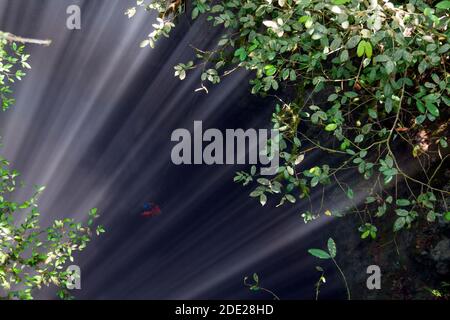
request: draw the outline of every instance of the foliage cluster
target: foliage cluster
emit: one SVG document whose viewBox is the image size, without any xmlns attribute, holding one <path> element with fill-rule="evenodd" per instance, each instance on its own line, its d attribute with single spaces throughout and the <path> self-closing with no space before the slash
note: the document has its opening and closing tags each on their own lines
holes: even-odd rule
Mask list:
<svg viewBox="0 0 450 320">
<path fill-rule="evenodd" d="M 45 187 L 36 187 L 35 193 L 28 199 L 20 202 L 16 202 L 14 193 L 17 189 L 19 173 L 10 168 L 10 163 L 0 156 L 0 299 L 32 299 L 36 289 L 46 286 L 54 285 L 59 288 L 58 295 L 61 299 L 72 298 L 67 289 L 67 284 L 72 282 L 77 275 L 66 271 L 67 264 L 74 261 L 74 253 L 82 251 L 91 239 L 94 231 L 98 236 L 105 231 L 101 225 L 94 227 L 94 220 L 98 218 L 97 209 L 90 209 L 88 223 L 83 224 L 69 218 L 54 221 L 50 227 L 42 228 L 39 223 L 40 215 L 37 203 L 38 196 L 44 191 Z M 22 42 L 49 44 L 49 40 L 44 41 L 17 37 L 0 31 L 0 98 L 3 110 L 7 110 L 15 101 L 12 94 L 11 84 L 25 76 L 24 69 L 31 69 L 27 61 L 29 57 L 25 52 L 25 44 L 20 44 L 10 39 L 18 39 Z"/>
<path fill-rule="evenodd" d="M 449 155 L 448 151 L 449 61 L 449 0 L 439 2 L 419 0 L 404 1 L 348 0 L 226 0 L 219 1 L 195 0 L 190 2 L 192 20 L 202 15 L 214 26 L 222 28 L 222 36 L 212 50 L 195 49 L 197 60 L 175 65 L 175 75 L 183 81 L 190 70 L 201 69 L 200 90 L 208 91 L 208 87 L 241 68 L 249 70 L 253 76 L 250 82 L 252 93 L 276 97 L 279 102 L 274 108 L 273 127 L 281 131 L 280 145 L 282 164 L 277 174 L 269 179 L 240 171 L 235 180 L 244 184 L 255 183 L 251 196 L 259 199 L 265 205 L 269 196 L 278 196 L 281 205 L 287 202 L 310 201 L 311 209 L 303 213 L 304 222 L 312 221 L 323 214 L 341 216 L 340 212 L 322 205 L 314 207 L 311 200 L 312 189 L 319 189 L 323 199 L 329 185 L 335 183 L 353 203 L 347 210 L 357 212 L 361 219 L 360 233 L 363 239 L 377 238 L 377 221 L 388 212 L 395 212 L 393 232 L 409 227 L 418 219 L 425 219 L 431 222 L 441 219 L 450 219 L 448 209 L 438 208 L 437 201 L 450 195 L 438 178 L 444 172 Z M 153 30 L 141 46 L 153 46 L 160 37 L 168 37 L 179 16 L 185 12 L 186 3 L 182 1 L 148 1 L 138 0 L 137 6 L 128 10 L 127 15 L 131 18 L 139 8 L 158 11 L 159 16 Z M 364 194 L 362 206 L 352 188 L 341 176 L 358 173 L 366 187 L 357 191 Z M 312 164 L 307 161 L 317 151 L 323 154 L 324 161 Z M 279 97 L 293 88 L 296 94 L 288 99 Z M 312 103 L 316 96 L 326 97 L 324 103 Z M 403 164 L 413 164 L 417 171 L 411 172 Z"/>
<path fill-rule="evenodd" d="M 1 35 L 5 34 L 0 31 L 0 100 L 3 111 L 7 110 L 16 101 L 12 97 L 12 92 L 11 85 L 16 81 L 21 80 L 26 75 L 25 70 L 31 68 L 27 61 L 28 61 L 30 55 L 24 53 L 25 45 L 19 45 L 15 42 L 11 42 Z"/>
</svg>

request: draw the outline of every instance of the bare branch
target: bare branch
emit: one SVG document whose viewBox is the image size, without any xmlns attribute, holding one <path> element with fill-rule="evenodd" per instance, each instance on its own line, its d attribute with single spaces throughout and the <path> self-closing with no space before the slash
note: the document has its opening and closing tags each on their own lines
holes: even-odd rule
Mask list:
<svg viewBox="0 0 450 320">
<path fill-rule="evenodd" d="M 33 44 L 48 46 L 53 42 L 49 39 L 45 40 L 28 38 L 21 37 L 10 33 L 0 31 L 0 38 L 6 39 L 7 41 L 11 42 L 15 42 Z"/>
</svg>

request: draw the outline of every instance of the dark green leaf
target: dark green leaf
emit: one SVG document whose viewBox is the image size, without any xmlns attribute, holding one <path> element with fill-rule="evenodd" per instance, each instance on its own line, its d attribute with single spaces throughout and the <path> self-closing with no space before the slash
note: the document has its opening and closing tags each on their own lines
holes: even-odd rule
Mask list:
<svg viewBox="0 0 450 320">
<path fill-rule="evenodd" d="M 330 254 L 323 250 L 319 249 L 309 249 L 308 252 L 315 257 L 322 259 L 329 259 L 331 258 Z"/>
</svg>

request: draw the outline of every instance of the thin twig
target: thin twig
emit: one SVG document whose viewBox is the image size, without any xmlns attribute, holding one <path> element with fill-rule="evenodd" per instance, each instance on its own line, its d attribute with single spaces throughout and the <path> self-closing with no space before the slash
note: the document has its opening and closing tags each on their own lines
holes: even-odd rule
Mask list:
<svg viewBox="0 0 450 320">
<path fill-rule="evenodd" d="M 35 44 L 39 45 L 48 46 L 53 42 L 49 39 L 45 40 L 29 38 L 20 37 L 10 33 L 0 31 L 0 38 L 6 39 L 7 41 L 12 42 L 17 42 L 25 44 L 26 43 L 31 44 Z"/>
</svg>

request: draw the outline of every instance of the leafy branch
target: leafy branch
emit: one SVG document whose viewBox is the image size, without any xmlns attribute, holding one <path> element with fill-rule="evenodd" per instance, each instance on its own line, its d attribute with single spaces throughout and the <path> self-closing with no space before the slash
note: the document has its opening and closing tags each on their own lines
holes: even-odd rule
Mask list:
<svg viewBox="0 0 450 320">
<path fill-rule="evenodd" d="M 252 291 L 262 291 L 268 293 L 272 296 L 274 300 L 280 300 L 278 296 L 272 291 L 263 287 L 260 286 L 260 282 L 258 274 L 254 273 L 252 278 L 254 282 L 255 283 L 248 283 L 248 277 L 245 277 L 244 280 L 244 285 L 250 289 Z"/>
</svg>

